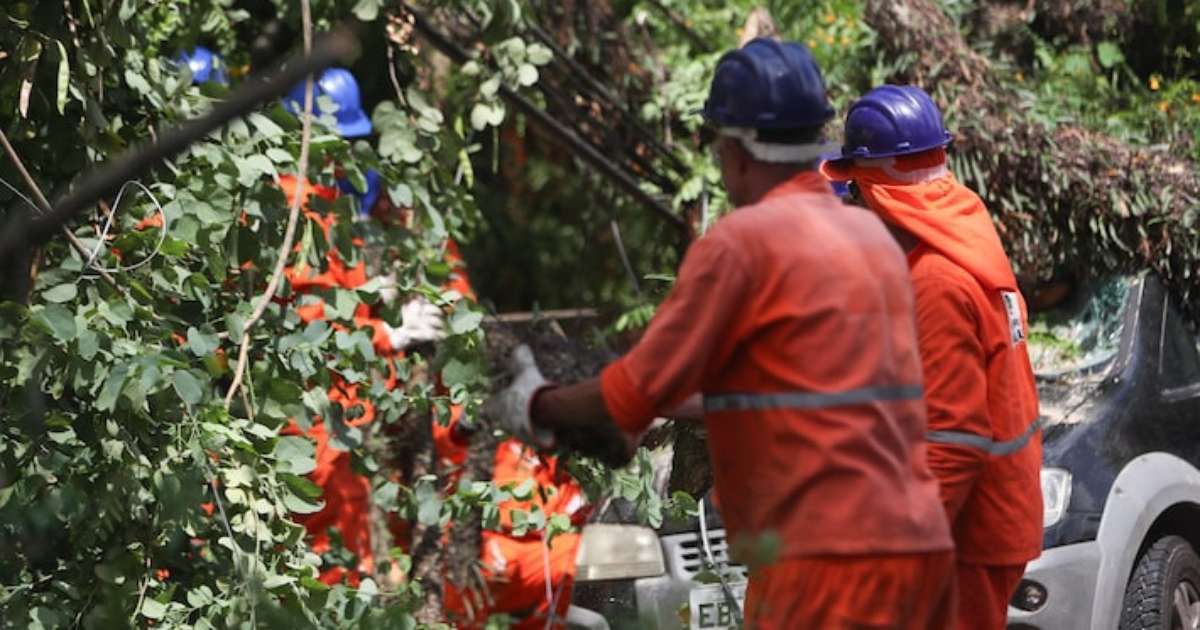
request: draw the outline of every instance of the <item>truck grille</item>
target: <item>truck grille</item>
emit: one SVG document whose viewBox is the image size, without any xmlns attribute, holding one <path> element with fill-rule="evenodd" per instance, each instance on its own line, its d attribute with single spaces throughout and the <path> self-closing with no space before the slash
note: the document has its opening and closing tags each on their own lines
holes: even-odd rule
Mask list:
<svg viewBox="0 0 1200 630">
<path fill-rule="evenodd" d="M 690 580 L 705 568 L 705 556 L 701 539 L 699 533 L 689 532 L 670 536 L 663 538 L 664 551 L 669 559 L 671 572 L 680 578 Z M 714 558 L 719 566 L 724 566 L 730 571 L 744 576 L 746 571 L 744 566 L 730 564 L 728 545 L 723 528 L 709 531 L 709 541 Z"/>
</svg>

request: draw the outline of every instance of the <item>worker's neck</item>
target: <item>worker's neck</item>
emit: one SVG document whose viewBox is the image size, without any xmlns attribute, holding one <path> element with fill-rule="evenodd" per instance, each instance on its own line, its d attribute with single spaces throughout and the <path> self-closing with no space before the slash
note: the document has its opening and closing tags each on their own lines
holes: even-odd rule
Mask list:
<svg viewBox="0 0 1200 630">
<path fill-rule="evenodd" d="M 753 176 L 749 178 L 747 189 L 747 198 L 743 205 L 751 205 L 759 202 L 772 190 L 804 172 L 814 170 L 814 163 L 804 164 L 785 164 L 775 165 L 759 164 Z"/>
</svg>

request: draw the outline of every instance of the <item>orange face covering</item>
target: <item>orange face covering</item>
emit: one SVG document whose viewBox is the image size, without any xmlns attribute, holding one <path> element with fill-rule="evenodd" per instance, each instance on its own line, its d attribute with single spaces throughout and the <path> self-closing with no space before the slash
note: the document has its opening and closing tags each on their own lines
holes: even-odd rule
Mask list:
<svg viewBox="0 0 1200 630">
<path fill-rule="evenodd" d="M 832 181 L 852 181 L 856 183 L 866 204 L 886 222 L 904 229 L 970 273 L 987 290 L 1017 290 L 1016 281 L 992 220 L 981 199 L 972 191 L 959 183 L 947 168 L 944 148 L 912 155 L 841 163 L 826 162 L 820 170 Z"/>
</svg>

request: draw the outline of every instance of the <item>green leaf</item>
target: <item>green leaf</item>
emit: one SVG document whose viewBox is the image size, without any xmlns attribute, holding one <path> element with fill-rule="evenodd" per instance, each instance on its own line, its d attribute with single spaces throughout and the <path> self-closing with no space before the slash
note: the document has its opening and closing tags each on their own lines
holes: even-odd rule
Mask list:
<svg viewBox="0 0 1200 630">
<path fill-rule="evenodd" d="M 46 290 L 42 294 L 43 299 L 49 302 L 58 303 L 62 303 L 67 302 L 75 298 L 77 294 L 77 286 L 73 283 L 64 283 Z"/>
<path fill-rule="evenodd" d="M 506 114 L 506 110 L 504 104 L 497 102 L 490 108 L 488 123 L 493 126 L 498 126 L 502 124 Z"/>
<path fill-rule="evenodd" d="M 192 353 L 199 357 L 205 357 L 211 354 L 219 347 L 220 343 L 218 338 L 215 334 L 205 333 L 193 327 L 189 327 L 187 333 L 187 344 Z"/>
<path fill-rule="evenodd" d="M 194 405 L 200 402 L 203 396 L 201 381 L 194 376 L 189 370 L 176 370 L 173 375 L 173 385 L 175 390 L 181 399 L 188 405 Z"/>
<path fill-rule="evenodd" d="M 136 15 L 140 3 L 136 0 L 121 0 L 118 16 L 122 22 L 127 22 Z"/>
<path fill-rule="evenodd" d="M 244 164 L 247 169 L 260 175 L 276 175 L 276 170 L 273 162 L 264 155 L 257 154 L 245 157 Z"/>
<path fill-rule="evenodd" d="M 248 120 L 263 137 L 268 139 L 272 139 L 280 137 L 284 135 L 284 130 L 268 117 L 260 113 L 255 112 L 247 116 Z"/>
<path fill-rule="evenodd" d="M 91 361 L 96 355 L 99 349 L 99 336 L 89 329 L 85 328 L 80 330 L 77 339 L 77 350 L 79 357 L 86 361 Z"/>
<path fill-rule="evenodd" d="M 530 64 L 523 64 L 518 70 L 518 82 L 523 86 L 532 86 L 537 82 L 539 75 L 537 68 Z"/>
<path fill-rule="evenodd" d="M 102 411 L 108 411 L 113 409 L 117 399 L 121 392 L 128 377 L 130 367 L 126 364 L 120 364 L 111 370 L 96 400 L 96 408 Z"/>
<path fill-rule="evenodd" d="M 253 469 L 246 465 L 242 465 L 235 468 L 225 470 L 225 477 L 228 487 L 233 488 L 254 486 L 255 480 L 255 475 Z"/>
<path fill-rule="evenodd" d="M 430 526 L 435 525 L 439 522 L 440 518 L 442 504 L 441 500 L 436 494 L 419 503 L 418 510 L 418 521 L 423 525 Z"/>
<path fill-rule="evenodd" d="M 366 22 L 374 21 L 377 17 L 380 6 L 380 0 L 359 0 L 353 8 L 354 15 L 360 20 Z"/>
<path fill-rule="evenodd" d="M 147 618 L 156 620 L 161 619 L 165 616 L 167 609 L 165 605 L 151 598 L 147 598 L 143 603 L 140 613 Z"/>
<path fill-rule="evenodd" d="M 45 325 L 56 339 L 65 343 L 75 338 L 76 334 L 76 327 L 74 313 L 63 306 L 56 304 L 46 305 L 35 317 Z"/>
<path fill-rule="evenodd" d="M 553 58 L 553 53 L 550 48 L 540 43 L 533 43 L 526 48 L 527 56 L 529 63 L 539 66 L 549 63 Z"/>
<path fill-rule="evenodd" d="M 1097 53 L 1100 64 L 1107 70 L 1124 61 L 1124 57 L 1122 52 L 1118 45 L 1110 41 L 1105 41 L 1097 44 Z"/>
<path fill-rule="evenodd" d="M 491 119 L 491 107 L 486 103 L 475 103 L 475 107 L 470 110 L 470 125 L 476 131 L 484 131 L 487 126 L 487 121 Z"/>
<path fill-rule="evenodd" d="M 499 90 L 501 81 L 499 76 L 493 76 L 480 85 L 480 92 L 482 96 L 489 99 L 495 96 Z"/>
<path fill-rule="evenodd" d="M 534 487 L 534 483 L 533 479 L 526 479 L 520 484 L 513 488 L 511 492 L 514 499 L 518 501 L 528 501 L 532 499 Z"/>
<path fill-rule="evenodd" d="M 60 114 L 64 113 L 69 94 L 69 87 L 70 73 L 68 56 L 65 47 L 61 41 L 55 40 L 58 49 L 59 61 L 57 75 L 57 94 L 56 103 L 57 109 Z"/>
<path fill-rule="evenodd" d="M 141 75 L 128 68 L 124 73 L 124 77 L 126 82 L 130 88 L 144 96 L 152 93 L 153 89 L 147 80 Z"/>
<path fill-rule="evenodd" d="M 265 153 L 267 157 L 277 164 L 291 164 L 295 159 L 292 154 L 284 150 L 272 147 L 267 149 Z"/>
<path fill-rule="evenodd" d="M 244 331 L 245 320 L 241 314 L 235 312 L 226 314 L 224 321 L 231 340 L 235 340 L 240 339 Z"/>
<path fill-rule="evenodd" d="M 474 383 L 479 376 L 479 371 L 474 363 L 461 361 L 456 358 L 451 358 L 442 369 L 442 379 L 445 385 L 449 387 L 456 385 L 469 385 Z"/>
<path fill-rule="evenodd" d="M 306 475 L 316 468 L 315 451 L 315 444 L 307 438 L 300 436 L 284 436 L 279 439 L 274 448 L 274 456 L 277 461 L 276 471 L 298 475 Z"/>
<path fill-rule="evenodd" d="M 308 479 L 297 475 L 286 473 L 280 473 L 279 477 L 291 491 L 301 498 L 312 500 L 319 499 L 322 495 L 322 491 L 320 487 Z"/>
<path fill-rule="evenodd" d="M 210 588 L 205 585 L 198 586 L 198 588 L 188 591 L 186 598 L 189 605 L 195 608 L 210 605 L 216 601 Z"/>
<path fill-rule="evenodd" d="M 358 297 L 356 292 L 351 290 L 338 289 L 335 295 L 334 306 L 330 309 L 328 303 L 325 308 L 328 310 L 332 310 L 333 314 L 337 319 L 348 320 L 352 318 L 355 310 L 359 303 Z"/>
<path fill-rule="evenodd" d="M 288 575 L 275 574 L 267 578 L 263 583 L 263 587 L 270 590 L 283 586 L 291 584 L 296 582 L 296 578 Z"/>
<path fill-rule="evenodd" d="M 478 329 L 483 319 L 483 315 L 481 312 L 468 310 L 460 308 L 454 311 L 449 318 L 448 323 L 452 333 L 458 335 L 469 333 Z"/>
</svg>

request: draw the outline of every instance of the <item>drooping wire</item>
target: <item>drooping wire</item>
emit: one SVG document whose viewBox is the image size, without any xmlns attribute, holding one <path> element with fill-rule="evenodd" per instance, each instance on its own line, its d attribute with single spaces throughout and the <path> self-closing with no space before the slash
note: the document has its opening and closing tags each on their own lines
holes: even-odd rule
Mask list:
<svg viewBox="0 0 1200 630">
<path fill-rule="evenodd" d="M 167 219 L 165 211 L 162 205 L 149 188 L 137 180 L 129 180 L 119 190 L 99 236 L 97 245 L 91 252 L 88 259 L 84 265 L 85 270 L 80 276 L 89 277 L 86 271 L 89 268 L 100 271 L 111 273 L 132 271 L 146 265 L 160 253 L 167 235 Z M 131 185 L 141 189 L 154 205 L 161 219 L 159 239 L 154 250 L 150 255 L 135 263 L 128 265 L 119 265 L 115 267 L 105 267 L 98 264 L 97 259 L 103 251 L 125 192 Z"/>
</svg>

